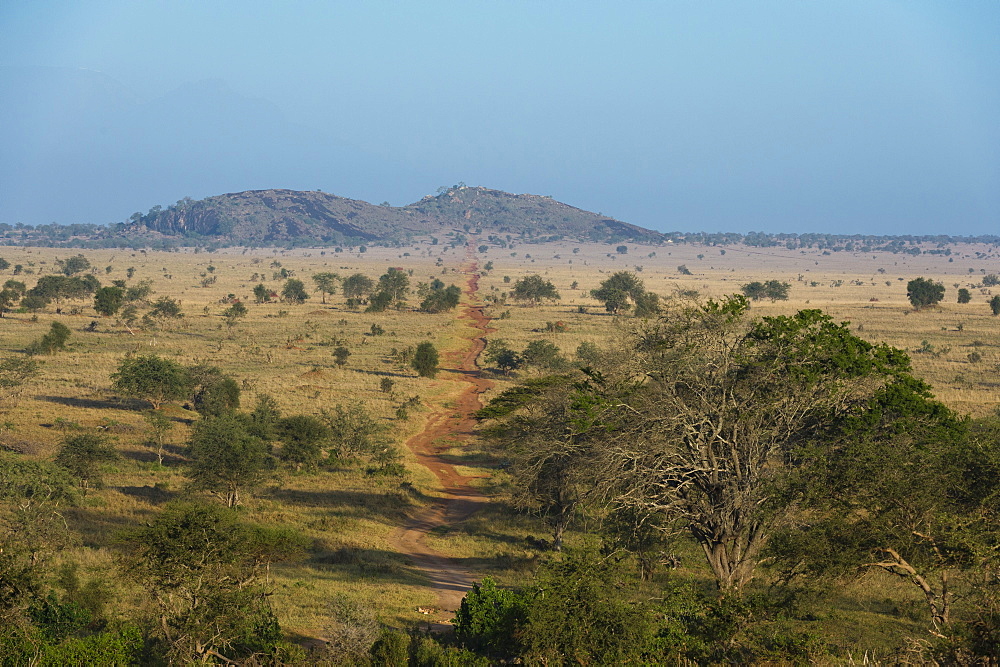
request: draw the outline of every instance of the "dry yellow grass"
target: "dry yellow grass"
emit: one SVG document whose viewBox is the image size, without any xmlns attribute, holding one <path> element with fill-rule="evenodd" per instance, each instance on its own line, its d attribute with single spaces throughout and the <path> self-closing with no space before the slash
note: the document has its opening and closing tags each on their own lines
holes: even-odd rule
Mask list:
<svg viewBox="0 0 1000 667">
<path fill-rule="evenodd" d="M 317 292 L 303 305 L 253 304 L 252 289 L 259 281 L 278 292 L 283 282 L 272 275 L 285 268 L 312 288 L 311 275 L 324 271 L 377 277 L 392 265 L 413 271 L 412 284 L 435 277 L 464 287 L 464 250 L 423 244 L 401 249 L 373 248 L 363 254 L 326 250 L 148 253 L 118 250 L 84 251 L 103 283 L 125 278 L 128 266 L 136 270 L 131 282 L 152 279 L 155 295 L 179 299 L 186 317 L 156 330 L 126 329 L 110 318 L 97 318 L 89 302 L 61 304 L 64 313 L 12 314 L 0 320 L 0 354 L 16 354 L 58 319 L 74 331 L 67 351 L 42 359 L 43 371 L 17 405 L 4 410 L 5 436 L 40 457 L 52 457 L 69 424 L 109 427 L 124 458 L 109 469 L 107 488 L 93 493 L 68 517 L 84 536 L 83 543 L 62 557 L 81 561 L 89 572 L 109 572 L 111 539 L 120 528 L 149 519 L 162 503 L 182 492 L 185 481 L 178 466 L 192 413 L 177 405 L 167 409 L 180 421 L 168 437 L 171 445 L 166 469 L 153 464 L 141 411 L 113 402 L 110 375 L 127 352 L 155 353 L 185 364 L 213 364 L 243 383 L 245 406 L 260 392 L 274 396 L 286 414 L 314 414 L 337 403 L 359 403 L 391 428 L 398 443 L 419 431 L 430 408 L 454 400 L 461 383 L 418 377 L 390 354 L 429 339 L 443 352 L 467 346 L 468 327 L 451 313 L 435 315 L 406 311 L 372 314 L 347 310 L 340 295 L 328 296 L 324 306 Z M 1000 362 L 1000 319 L 992 317 L 985 303 L 989 296 L 973 288 L 973 304 L 957 305 L 954 284 L 969 286 L 999 267 L 995 249 L 963 247 L 954 255 L 873 255 L 691 246 L 642 247 L 629 244 L 628 255 L 618 255 L 611 246 L 572 242 L 491 250 L 479 256 L 480 267 L 491 260 L 495 268 L 480 280 L 480 297 L 508 292 L 519 277 L 538 272 L 555 283 L 563 298 L 558 303 L 531 308 L 512 304 L 488 307 L 496 334 L 518 348 L 539 337 L 551 340 L 569 356 L 582 341 L 601 343 L 620 334 L 619 326 L 588 293 L 615 270 L 639 270 L 647 288 L 667 296 L 679 290 L 695 290 L 704 298 L 718 298 L 753 280 L 778 279 L 792 284 L 790 301 L 754 303 L 755 314 L 787 314 L 804 307 L 821 308 L 872 342 L 884 341 L 912 352 L 916 374 L 930 382 L 940 399 L 958 411 L 981 415 L 997 408 L 997 369 Z M 293 525 L 316 542 L 316 555 L 307 562 L 276 566 L 272 571 L 275 604 L 283 626 L 293 633 L 317 637 L 327 622 L 326 600 L 336 592 L 377 607 L 381 618 L 394 624 L 414 619 L 413 609 L 434 600 L 421 576 L 389 549 L 388 536 L 406 514 L 435 494 L 434 477 L 406 455 L 412 486 L 350 470 L 284 476 L 258 493 L 245 510 L 249 519 Z M 499 506 L 433 538 L 434 547 L 460 557 L 474 572 L 489 572 L 512 581 L 538 556 L 524 538 L 543 532 L 528 519 L 511 515 Z M 19 277 L 31 287 L 37 276 L 55 271 L 55 260 L 77 254 L 75 250 L 7 248 L 3 257 L 33 272 Z M 906 300 L 905 281 L 920 275 L 944 282 L 949 290 L 941 307 L 914 313 Z M 249 316 L 230 329 L 221 314 L 231 293 L 249 306 Z M 482 458 L 455 451 L 463 472 L 488 477 Z M 405 423 L 395 419 L 396 407 L 409 396 L 419 396 L 422 404 Z M 341 343 L 352 351 L 346 368 L 336 368 L 331 353 Z M 545 332 L 546 321 L 567 323 L 566 333 Z M 396 382 L 391 396 L 379 390 L 384 376 Z M 373 323 L 385 329 L 385 335 L 370 336 Z M 693 275 L 679 275 L 677 266 L 686 265 Z M 496 392 L 512 380 L 499 377 Z M 95 319 L 96 332 L 83 331 Z"/>
</svg>

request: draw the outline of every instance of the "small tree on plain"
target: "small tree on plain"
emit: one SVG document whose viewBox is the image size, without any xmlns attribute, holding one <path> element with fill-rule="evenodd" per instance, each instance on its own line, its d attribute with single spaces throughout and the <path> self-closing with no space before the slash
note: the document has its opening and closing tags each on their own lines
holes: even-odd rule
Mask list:
<svg viewBox="0 0 1000 667">
<path fill-rule="evenodd" d="M 432 343 L 424 341 L 417 346 L 411 365 L 418 373 L 422 377 L 435 377 L 438 370 L 439 355 L 436 349 Z"/>
<path fill-rule="evenodd" d="M 971 300 L 971 295 L 970 291 L 966 288 L 960 288 L 958 291 L 957 302 L 960 304 L 968 304 Z"/>
<path fill-rule="evenodd" d="M 316 285 L 317 289 L 321 292 L 322 303 L 326 304 L 325 297 L 328 294 L 334 294 L 341 279 L 337 273 L 327 272 L 313 274 L 312 279 Z"/>
<path fill-rule="evenodd" d="M 945 291 L 944 285 L 921 277 L 912 280 L 907 283 L 907 296 L 916 311 L 926 307 L 935 305 L 943 299 Z"/>
<path fill-rule="evenodd" d="M 189 455 L 191 462 L 187 473 L 196 487 L 206 490 L 221 498 L 229 508 L 240 504 L 242 495 L 265 480 L 273 468 L 273 461 L 268 443 L 248 432 L 249 420 L 237 415 L 224 415 L 217 417 L 207 417 L 196 423 L 189 444 Z"/>
<path fill-rule="evenodd" d="M 338 346 L 333 352 L 334 360 L 338 367 L 342 367 L 346 365 L 348 359 L 351 354 L 350 350 L 343 346 Z"/>
<path fill-rule="evenodd" d="M 106 317 L 110 317 L 118 312 L 125 302 L 125 290 L 116 286 L 110 286 L 97 289 L 94 295 L 94 309 L 98 314 Z"/>
<path fill-rule="evenodd" d="M 536 305 L 544 300 L 552 301 L 556 301 L 560 299 L 559 294 L 552 282 L 545 280 L 542 276 L 535 274 L 518 279 L 514 284 L 514 288 L 511 292 L 511 296 L 514 300 L 527 302 L 530 305 Z"/>
<path fill-rule="evenodd" d="M 309 298 L 308 294 L 302 281 L 294 278 L 291 278 L 287 280 L 282 289 L 281 296 L 286 302 L 300 304 Z"/>
<path fill-rule="evenodd" d="M 121 362 L 117 371 L 111 375 L 113 390 L 127 397 L 148 400 L 156 410 L 166 401 L 182 399 L 187 396 L 191 388 L 191 379 L 187 370 L 181 365 L 154 355 L 127 357 Z"/>
<path fill-rule="evenodd" d="M 173 429 L 174 424 L 166 415 L 159 411 L 155 410 L 151 410 L 144 413 L 144 417 L 149 428 L 151 436 L 150 443 L 155 447 L 158 463 L 163 465 L 163 450 L 166 440 L 166 436 L 169 431 Z"/>
<path fill-rule="evenodd" d="M 1000 295 L 996 296 L 993 296 L 989 303 L 990 308 L 993 315 L 996 316 L 1000 315 Z"/>
<path fill-rule="evenodd" d="M 55 463 L 79 478 L 84 494 L 90 486 L 100 486 L 102 482 L 100 466 L 101 462 L 117 459 L 117 452 L 100 435 L 89 433 L 80 433 L 69 437 L 65 440 L 55 459 Z"/>
</svg>

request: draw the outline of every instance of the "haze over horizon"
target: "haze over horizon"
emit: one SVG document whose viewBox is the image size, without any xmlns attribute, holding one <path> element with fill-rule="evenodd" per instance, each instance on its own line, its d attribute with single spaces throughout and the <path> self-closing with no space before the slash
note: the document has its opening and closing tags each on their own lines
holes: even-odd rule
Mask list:
<svg viewBox="0 0 1000 667">
<path fill-rule="evenodd" d="M 253 188 L 321 189 L 345 197 L 404 205 L 459 181 L 512 192 L 538 194 L 658 231 L 739 231 L 975 235 L 1000 233 L 1000 3 L 869 2 L 865 3 L 520 2 L 330 3 L 41 2 L 0 4 L 0 223 L 123 222 L 134 210 Z"/>
</svg>

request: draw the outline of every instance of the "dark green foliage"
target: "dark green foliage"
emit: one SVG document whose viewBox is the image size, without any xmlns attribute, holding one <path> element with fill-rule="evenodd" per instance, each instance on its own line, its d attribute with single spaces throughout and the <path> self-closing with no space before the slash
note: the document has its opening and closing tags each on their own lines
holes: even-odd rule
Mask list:
<svg viewBox="0 0 1000 667">
<path fill-rule="evenodd" d="M 101 287 L 95 292 L 94 299 L 94 309 L 99 315 L 106 316 L 112 316 L 118 312 L 125 302 L 125 290 L 119 287 L 113 286 L 108 287 Z"/>
<path fill-rule="evenodd" d="M 301 304 L 309 298 L 308 294 L 302 281 L 294 278 L 289 278 L 285 283 L 281 291 L 282 298 L 285 302 L 297 304 Z"/>
<path fill-rule="evenodd" d="M 216 417 L 206 417 L 195 424 L 189 443 L 188 451 L 190 462 L 187 473 L 196 488 L 207 490 L 221 498 L 229 508 L 240 504 L 242 494 L 263 482 L 274 468 L 269 445 L 251 432 L 251 419 L 238 415 L 224 415 Z"/>
<path fill-rule="evenodd" d="M 177 318 L 182 317 L 180 304 L 175 300 L 168 297 L 161 297 L 155 301 L 152 308 L 147 316 L 151 318 Z"/>
<path fill-rule="evenodd" d="M 259 394 L 253 411 L 249 414 L 248 429 L 251 434 L 264 440 L 269 441 L 276 438 L 276 429 L 281 413 L 277 403 L 274 398 L 266 394 Z"/>
<path fill-rule="evenodd" d="M 294 415 L 278 420 L 275 429 L 277 436 L 282 442 L 280 458 L 284 461 L 293 465 L 298 469 L 304 467 L 308 469 L 314 469 L 320 461 L 324 450 L 330 439 L 331 430 L 322 420 L 316 417 L 307 415 Z"/>
<path fill-rule="evenodd" d="M 957 301 L 960 304 L 965 304 L 971 302 L 971 295 L 970 291 L 966 288 L 961 288 L 958 290 Z"/>
<path fill-rule="evenodd" d="M 253 292 L 256 303 L 260 304 L 269 302 L 271 298 L 271 290 L 266 287 L 261 283 L 260 283 L 253 288 Z"/>
<path fill-rule="evenodd" d="M 535 305 L 544 300 L 552 301 L 556 301 L 560 299 L 560 295 L 551 281 L 545 280 L 541 275 L 533 274 L 524 277 L 515 281 L 514 286 L 511 292 L 511 297 L 515 300 L 528 302 L 531 305 Z"/>
<path fill-rule="evenodd" d="M 409 664 L 409 651 L 410 639 L 408 635 L 398 630 L 388 628 L 384 628 L 372 646 L 370 652 L 370 659 L 372 667 L 395 667 Z"/>
<path fill-rule="evenodd" d="M 634 313 L 636 317 L 645 318 L 656 318 L 660 313 L 660 296 L 652 292 L 646 291 L 636 295 L 634 300 L 635 304 Z"/>
<path fill-rule="evenodd" d="M 88 433 L 80 433 L 66 438 L 55 458 L 55 463 L 64 468 L 80 480 L 81 487 L 85 490 L 90 486 L 99 487 L 102 482 L 100 466 L 102 462 L 118 459 L 118 453 L 100 435 Z"/>
<path fill-rule="evenodd" d="M 228 660 L 244 659 L 253 655 L 278 657 L 282 649 L 280 628 L 263 589 L 256 582 L 256 575 L 265 564 L 301 553 L 304 543 L 302 537 L 290 532 L 242 523 L 232 510 L 199 503 L 176 503 L 167 506 L 149 525 L 121 534 L 121 543 L 128 547 L 122 558 L 129 573 L 146 588 L 156 601 L 160 617 L 155 627 L 165 654 L 173 662 L 203 661 L 215 656 L 223 656 Z"/>
<path fill-rule="evenodd" d="M 67 299 L 77 299 L 84 298 L 94 293 L 100 286 L 100 282 L 92 275 L 70 277 L 63 275 L 47 275 L 39 278 L 35 286 L 26 293 L 28 297 L 43 304 L 42 307 L 53 300 L 57 302 Z"/>
<path fill-rule="evenodd" d="M 395 383 L 392 379 L 387 377 L 383 377 L 380 381 L 380 391 L 383 393 L 391 393 L 393 389 Z"/>
<path fill-rule="evenodd" d="M 113 389 L 120 394 L 130 398 L 144 399 L 152 403 L 154 409 L 158 409 L 163 402 L 187 397 L 192 388 L 192 379 L 188 371 L 181 365 L 155 355 L 146 356 L 130 356 L 123 359 L 115 373 L 111 375 Z"/>
<path fill-rule="evenodd" d="M 645 293 L 643 282 L 633 273 L 625 271 L 615 273 L 600 284 L 599 288 L 591 291 L 592 297 L 605 304 L 607 312 L 614 314 L 624 310 L 628 310 L 633 302 Z"/>
<path fill-rule="evenodd" d="M 613 558 L 600 556 L 594 549 L 570 550 L 562 558 L 549 560 L 541 567 L 531 588 L 527 619 L 519 636 L 527 656 L 538 662 L 573 664 L 624 664 L 641 659 L 652 637 L 653 631 L 650 614 L 644 605 L 631 602 L 629 594 L 634 585 Z"/>
<path fill-rule="evenodd" d="M 907 296 L 913 306 L 917 310 L 926 307 L 935 305 L 943 299 L 945 291 L 944 285 L 921 277 L 911 280 L 907 284 Z"/>
<path fill-rule="evenodd" d="M 984 287 L 991 287 L 1000 285 L 1000 278 L 995 274 L 988 274 L 983 277 L 982 283 Z"/>
<path fill-rule="evenodd" d="M 381 312 L 391 307 L 400 308 L 405 305 L 405 299 L 409 292 L 409 278 L 406 272 L 396 267 L 391 267 L 379 279 L 376 290 L 370 297 L 367 312 Z"/>
<path fill-rule="evenodd" d="M 1 317 L 15 307 L 22 297 L 16 290 L 5 287 L 0 292 L 0 317 Z"/>
<path fill-rule="evenodd" d="M 227 309 L 222 312 L 223 317 L 230 321 L 230 323 L 234 323 L 237 319 L 245 317 L 249 311 L 242 302 L 236 301 Z"/>
<path fill-rule="evenodd" d="M 29 344 L 25 351 L 29 356 L 33 356 L 42 354 L 46 355 L 50 355 L 65 349 L 66 343 L 72 333 L 69 328 L 60 322 L 52 322 L 50 330 L 39 339 Z"/>
<path fill-rule="evenodd" d="M 741 286 L 741 292 L 747 297 L 752 300 L 760 300 L 766 298 L 773 302 L 779 300 L 787 300 L 790 287 L 788 283 L 772 279 L 765 282 L 755 281 Z"/>
<path fill-rule="evenodd" d="M 432 289 L 427 295 L 421 303 L 420 310 L 425 312 L 434 313 L 445 312 L 454 309 L 459 303 L 461 295 L 461 289 L 454 285 L 444 288 Z"/>
<path fill-rule="evenodd" d="M 371 294 L 375 287 L 375 281 L 361 273 L 355 273 L 343 280 L 342 285 L 342 290 L 345 298 L 361 299 Z"/>
<path fill-rule="evenodd" d="M 391 447 L 386 437 L 386 427 L 380 423 L 360 404 L 345 406 L 337 403 L 331 409 L 322 411 L 322 419 L 330 429 L 330 457 L 340 459 L 361 455 L 372 456 Z"/>
<path fill-rule="evenodd" d="M 497 368 L 507 374 L 521 366 L 523 362 L 522 356 L 509 347 L 508 343 L 502 339 L 489 339 L 484 357 L 483 358 L 486 363 L 491 364 Z"/>
<path fill-rule="evenodd" d="M 1000 315 L 1000 295 L 996 295 L 991 298 L 989 302 L 989 306 L 993 315 L 996 316 Z"/>
<path fill-rule="evenodd" d="M 203 374 L 199 377 L 192 373 L 196 377 L 197 387 L 193 399 L 194 408 L 203 416 L 221 416 L 235 413 L 239 409 L 241 390 L 239 384 L 232 378 L 225 376 L 217 369 L 211 368 L 214 373 Z"/>
<path fill-rule="evenodd" d="M 339 346 L 332 352 L 335 362 L 338 367 L 342 367 L 346 365 L 348 359 L 351 355 L 350 350 L 343 346 Z"/>
<path fill-rule="evenodd" d="M 464 597 L 454 620 L 456 639 L 466 647 L 500 657 L 507 658 L 517 656 L 520 649 L 516 633 L 518 629 L 524 622 L 527 615 L 528 600 L 515 591 L 498 588 L 491 578 L 487 577 L 478 583 L 474 583 L 472 589 Z"/>
<path fill-rule="evenodd" d="M 85 271 L 91 267 L 89 260 L 82 254 L 78 254 L 65 260 L 57 260 L 57 264 L 59 265 L 61 270 L 67 277 Z"/>
<path fill-rule="evenodd" d="M 55 593 L 50 591 L 46 597 L 38 599 L 28 608 L 28 615 L 35 625 L 39 628 L 46 639 L 52 642 L 58 642 L 70 635 L 79 631 L 92 621 L 91 613 L 72 602 L 63 602 L 59 600 Z"/>
<path fill-rule="evenodd" d="M 420 376 L 432 378 L 436 376 L 438 369 L 439 358 L 437 350 L 431 342 L 424 341 L 418 345 L 414 354 L 411 364 L 412 368 L 417 371 Z"/>
<path fill-rule="evenodd" d="M 365 312 L 383 312 L 388 309 L 392 302 L 391 296 L 385 292 L 377 292 L 369 297 L 369 304 Z"/>
<path fill-rule="evenodd" d="M 560 354 L 559 348 L 554 344 L 546 340 L 534 340 L 528 344 L 520 356 L 523 364 L 549 370 L 558 370 L 563 368 L 567 365 L 565 360 Z"/>
</svg>

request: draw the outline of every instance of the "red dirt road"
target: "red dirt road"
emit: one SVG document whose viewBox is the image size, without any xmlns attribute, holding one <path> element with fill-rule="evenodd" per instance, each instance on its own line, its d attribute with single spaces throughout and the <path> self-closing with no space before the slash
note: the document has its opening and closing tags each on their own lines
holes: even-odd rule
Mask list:
<svg viewBox="0 0 1000 667">
<path fill-rule="evenodd" d="M 390 541 L 394 549 L 405 555 L 428 577 L 437 597 L 437 611 L 427 619 L 439 624 L 450 620 L 473 581 L 471 573 L 458 563 L 428 546 L 425 538 L 435 528 L 459 522 L 474 514 L 486 498 L 470 485 L 473 477 L 464 476 L 443 456 L 444 452 L 467 441 L 472 435 L 475 421 L 471 415 L 482 406 L 479 395 L 491 386 L 491 381 L 481 378 L 475 361 L 486 346 L 485 335 L 496 330 L 488 326 L 489 318 L 484 315 L 482 306 L 473 305 L 479 278 L 476 261 L 470 257 L 461 270 L 469 276 L 465 291 L 466 299 L 460 319 L 469 320 L 472 336 L 466 349 L 446 354 L 439 375 L 465 385 L 453 407 L 437 409 L 429 418 L 424 430 L 411 438 L 406 444 L 416 456 L 417 460 L 436 476 L 441 487 L 442 497 L 419 512 L 391 536 Z"/>
</svg>

